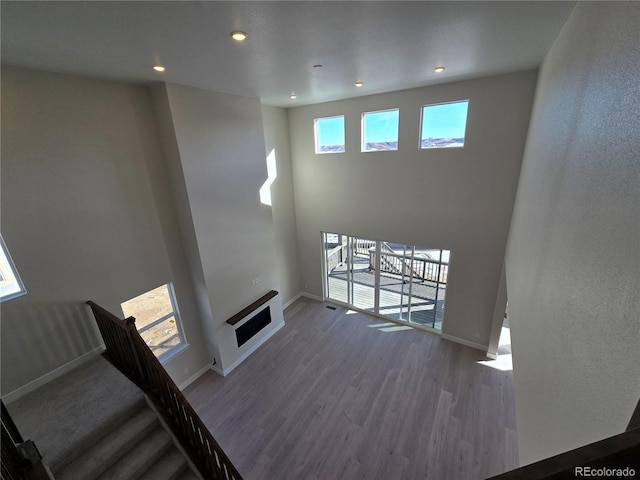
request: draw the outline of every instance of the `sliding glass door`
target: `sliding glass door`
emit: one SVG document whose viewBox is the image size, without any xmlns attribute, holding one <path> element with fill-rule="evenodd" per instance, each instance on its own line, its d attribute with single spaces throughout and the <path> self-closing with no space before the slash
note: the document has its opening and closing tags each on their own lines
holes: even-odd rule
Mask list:
<svg viewBox="0 0 640 480">
<path fill-rule="evenodd" d="M 323 237 L 325 257 L 325 291 L 326 297 L 354 306 L 360 309 L 373 312 L 375 308 L 375 272 L 370 264 L 369 249 L 375 248 L 375 241 L 358 238 L 339 234 L 325 233 Z"/>
<path fill-rule="evenodd" d="M 347 278 L 348 278 L 347 269 L 348 262 L 347 261 L 347 241 L 348 237 L 338 234 L 330 233 L 323 233 L 323 239 L 324 249 L 325 293 L 325 297 L 345 303 L 350 303 L 350 299 Z"/>
<path fill-rule="evenodd" d="M 449 259 L 449 251 L 360 238 L 324 232 L 325 294 L 327 298 L 352 306 L 358 309 L 379 314 L 394 320 L 431 328 L 441 329 L 444 312 L 444 306 Z"/>
<path fill-rule="evenodd" d="M 407 256 L 410 257 L 413 247 L 406 245 L 396 244 L 392 247 L 388 242 L 380 242 L 379 257 L 380 285 L 380 296 L 379 313 L 387 317 L 397 320 L 408 321 L 410 316 L 411 299 L 412 273 L 406 260 Z"/>
</svg>

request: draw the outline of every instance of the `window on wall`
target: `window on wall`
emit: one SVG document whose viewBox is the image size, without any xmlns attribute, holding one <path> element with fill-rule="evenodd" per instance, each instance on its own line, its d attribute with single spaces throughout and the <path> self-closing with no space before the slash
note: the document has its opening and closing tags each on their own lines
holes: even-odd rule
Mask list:
<svg viewBox="0 0 640 480">
<path fill-rule="evenodd" d="M 421 125 L 420 149 L 464 147 L 468 106 L 469 100 L 431 105 L 422 106 Z"/>
<path fill-rule="evenodd" d="M 319 118 L 315 119 L 315 150 L 316 154 L 335 153 L 341 153 L 345 152 L 345 135 L 344 116 L 336 116 L 332 117 Z"/>
<path fill-rule="evenodd" d="M 122 303 L 121 307 L 125 317 L 135 317 L 137 330 L 155 355 L 161 360 L 170 353 L 185 345 L 184 337 L 172 285 L 169 283 L 156 288 Z"/>
<path fill-rule="evenodd" d="M 0 236 L 0 302 L 9 300 L 17 297 L 26 294 L 26 291 L 15 266 L 12 260 L 8 250 L 1 235 Z"/>
<path fill-rule="evenodd" d="M 398 150 L 399 109 L 392 109 L 383 111 L 369 112 L 362 114 L 362 152 Z"/>
</svg>

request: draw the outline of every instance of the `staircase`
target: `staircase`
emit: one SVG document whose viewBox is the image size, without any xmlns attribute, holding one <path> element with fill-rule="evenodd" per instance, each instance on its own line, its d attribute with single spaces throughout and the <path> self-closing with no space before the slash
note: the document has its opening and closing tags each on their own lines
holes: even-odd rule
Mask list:
<svg viewBox="0 0 640 480">
<path fill-rule="evenodd" d="M 43 463 L 49 467 L 56 480 L 131 480 L 135 479 L 172 480 L 189 480 L 202 479 L 192 469 L 183 453 L 176 447 L 170 434 L 164 428 L 155 412 L 151 409 L 142 391 L 102 357 L 98 356 L 46 385 L 6 406 L 23 436 L 35 442 L 43 458 Z"/>
</svg>

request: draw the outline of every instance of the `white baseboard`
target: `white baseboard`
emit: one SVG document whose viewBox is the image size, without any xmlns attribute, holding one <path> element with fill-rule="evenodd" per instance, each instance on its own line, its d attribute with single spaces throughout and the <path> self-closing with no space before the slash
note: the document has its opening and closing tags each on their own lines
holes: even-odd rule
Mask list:
<svg viewBox="0 0 640 480">
<path fill-rule="evenodd" d="M 290 300 L 283 305 L 282 308 L 284 310 L 294 303 L 304 295 L 302 294 L 304 293 L 300 292 Z"/>
<path fill-rule="evenodd" d="M 282 307 L 283 311 L 298 300 L 303 297 L 309 298 L 315 300 L 319 302 L 323 302 L 325 300 L 322 298 L 306 292 L 300 292 L 290 300 L 283 305 Z"/>
<path fill-rule="evenodd" d="M 104 347 L 102 345 L 90 351 L 40 377 L 13 391 L 2 397 L 3 401 L 8 404 L 20 398 L 63 375 L 85 362 L 104 352 Z"/>
<path fill-rule="evenodd" d="M 212 365 L 207 365 L 201 369 L 182 383 L 177 387 L 182 391 L 186 388 L 192 383 L 209 370 L 214 370 L 214 366 Z"/>
<path fill-rule="evenodd" d="M 486 353 L 488 348 L 486 345 L 483 345 L 453 336 L 443 333 L 442 338 L 449 341 L 467 346 L 475 349 L 480 350 Z"/>
<path fill-rule="evenodd" d="M 222 376 L 226 376 L 230 373 L 253 353 L 268 340 L 278 331 L 285 326 L 285 322 L 281 322 L 267 335 L 260 339 L 235 361 L 232 364 L 225 368 L 221 368 L 217 365 L 213 365 L 211 368 Z"/>
<path fill-rule="evenodd" d="M 325 300 L 322 298 L 306 292 L 302 292 L 300 295 L 317 301 L 322 302 Z"/>
</svg>

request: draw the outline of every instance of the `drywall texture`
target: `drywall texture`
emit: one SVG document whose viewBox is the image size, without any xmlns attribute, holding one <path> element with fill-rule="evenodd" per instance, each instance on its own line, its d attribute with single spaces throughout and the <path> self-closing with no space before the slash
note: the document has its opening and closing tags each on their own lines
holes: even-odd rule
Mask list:
<svg viewBox="0 0 640 480">
<path fill-rule="evenodd" d="M 511 215 L 537 76 L 536 70 L 519 73 L 409 90 L 291 109 L 289 113 L 291 146 L 293 162 L 295 202 L 303 282 L 307 292 L 322 297 L 321 232 L 325 231 L 452 250 L 443 331 L 447 334 L 483 347 L 488 346 Z M 421 107 L 426 104 L 470 99 L 465 148 L 418 150 L 418 140 Z M 399 151 L 360 153 L 360 125 L 362 112 L 400 108 Z M 346 153 L 315 155 L 314 150 L 314 118 L 345 114 L 346 134 Z"/>
<path fill-rule="evenodd" d="M 273 222 L 270 207 L 260 203 L 259 190 L 267 178 L 266 156 L 259 99 L 225 94 L 167 83 L 165 89 L 180 161 L 184 195 L 188 198 L 190 219 L 182 219 L 181 223 L 190 222 L 196 242 L 185 242 L 189 248 L 197 247 L 200 260 L 204 285 L 199 285 L 196 277 L 196 290 L 204 288 L 209 301 L 212 318 L 203 318 L 202 330 L 208 338 L 211 358 L 215 357 L 220 369 L 225 371 L 248 351 L 282 324 L 282 308 L 272 308 L 272 323 L 239 349 L 237 345 L 234 328 L 225 321 L 272 289 L 280 291 L 276 268 Z M 179 216 L 187 212 L 182 208 L 178 208 Z M 172 172 L 179 173 L 179 168 L 173 168 Z M 188 256 L 193 257 L 197 253 L 191 252 Z M 276 302 L 281 305 L 279 295 Z"/>
<path fill-rule="evenodd" d="M 512 340 L 520 464 L 526 464 L 624 431 L 640 395 L 640 177 L 640 49 L 640 4 L 629 2 L 579 2 L 542 65 L 509 239 L 506 267 Z"/>
<path fill-rule="evenodd" d="M 190 347 L 165 365 L 178 383 L 188 377 L 184 369 L 198 370 L 206 363 L 206 350 L 202 342 L 199 318 L 193 307 L 193 292 L 187 273 L 181 266 L 184 261 L 167 182 L 149 90 L 130 85 L 7 67 L 2 68 L 2 232 L 28 291 L 27 295 L 2 304 L 2 393 L 6 394 L 74 360 L 100 344 L 93 320 L 84 303 L 90 299 L 121 315 L 119 303 L 173 280 Z"/>
<path fill-rule="evenodd" d="M 281 291 L 282 302 L 286 303 L 290 301 L 303 290 L 299 263 L 293 185 L 287 111 L 277 107 L 262 106 L 262 115 L 265 140 L 265 148 L 268 156 L 273 150 L 276 160 L 277 176 L 271 187 L 272 212 L 275 241 L 276 265 Z"/>
<path fill-rule="evenodd" d="M 199 313 L 203 331 L 209 332 L 213 323 L 213 316 L 205 281 L 203 269 L 188 198 L 181 161 L 170 108 L 166 84 L 162 83 L 151 88 L 156 115 L 161 134 L 165 163 L 172 195 L 176 212 L 180 236 L 183 242 L 186 262 L 191 282 L 194 287 L 195 305 Z M 219 351 L 212 334 L 202 336 L 208 350 L 207 363 L 212 363 L 212 358 L 220 358 Z"/>
</svg>

